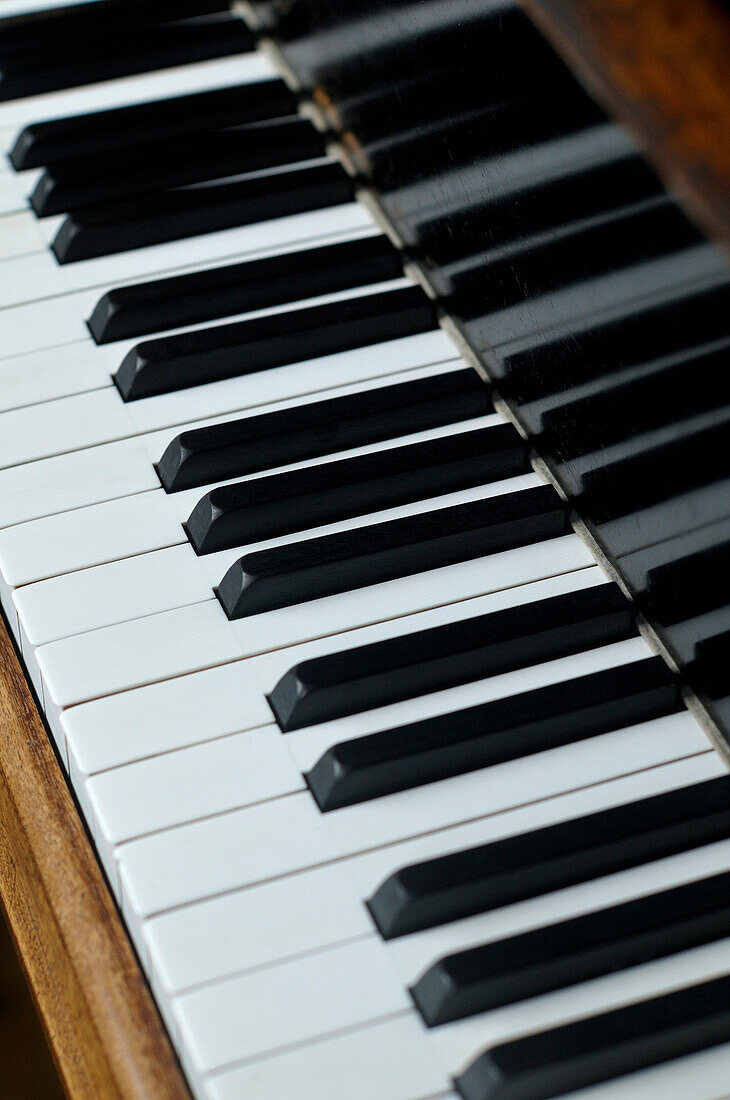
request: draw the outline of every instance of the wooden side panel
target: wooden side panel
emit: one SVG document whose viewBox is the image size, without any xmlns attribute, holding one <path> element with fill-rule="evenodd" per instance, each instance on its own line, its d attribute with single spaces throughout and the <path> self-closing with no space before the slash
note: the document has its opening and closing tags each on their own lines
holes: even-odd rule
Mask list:
<svg viewBox="0 0 730 1100">
<path fill-rule="evenodd" d="M 66 1090 L 76 1100 L 180 1100 L 190 1097 L 167 1038 L 31 696 L 4 624 L 0 619 L 0 894 Z"/>
<path fill-rule="evenodd" d="M 721 0 L 519 0 L 527 12 L 545 32 L 589 90 L 612 112 L 629 125 L 665 180 L 709 234 L 730 244 L 730 14 Z"/>
</svg>

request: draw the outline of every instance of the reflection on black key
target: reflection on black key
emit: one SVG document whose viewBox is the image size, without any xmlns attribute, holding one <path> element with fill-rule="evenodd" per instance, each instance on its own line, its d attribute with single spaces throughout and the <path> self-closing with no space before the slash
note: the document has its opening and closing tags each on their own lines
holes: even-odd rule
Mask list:
<svg viewBox="0 0 730 1100">
<path fill-rule="evenodd" d="M 730 777 L 724 776 L 699 784 L 407 867 L 387 878 L 368 903 L 379 930 L 387 939 L 497 908 L 729 837 L 730 833 Z"/>
<path fill-rule="evenodd" d="M 240 125 L 293 114 L 296 109 L 296 99 L 281 79 L 270 79 L 254 83 L 202 92 L 146 103 L 35 123 L 24 128 L 19 134 L 9 155 L 12 164 L 18 170 L 51 165 L 69 158 L 88 155 L 91 149 L 95 154 L 229 126 Z"/>
<path fill-rule="evenodd" d="M 258 318 L 170 336 L 138 345 L 127 354 L 113 379 L 125 401 L 166 393 L 426 332 L 436 326 L 434 307 L 419 287 L 406 287 Z"/>
<path fill-rule="evenodd" d="M 285 732 L 539 663 L 627 638 L 634 632 L 634 611 L 616 584 L 605 584 L 475 617 L 305 661 L 293 667 L 279 681 L 268 698 L 280 728 Z"/>
<path fill-rule="evenodd" d="M 265 258 L 110 290 L 98 302 L 89 320 L 91 333 L 98 344 L 135 337 L 242 313 L 395 278 L 402 274 L 402 263 L 398 252 L 384 236 L 374 236 Z"/>
<path fill-rule="evenodd" d="M 224 0 L 99 0 L 78 6 L 63 7 L 53 10 L 42 10 L 4 19 L 0 25 L 0 56 L 3 60 L 13 53 L 31 53 L 42 48 L 57 50 L 62 43 L 73 42 L 95 35 L 116 33 L 126 28 L 140 28 L 155 24 L 186 19 L 226 11 L 229 6 Z"/>
<path fill-rule="evenodd" d="M 188 536 L 198 555 L 251 543 L 298 530 L 302 530 L 478 485 L 484 482 L 517 475 L 524 472 L 528 461 L 520 436 L 511 425 L 503 424 L 350 458 L 216 488 L 199 500 L 186 525 Z"/>
<path fill-rule="evenodd" d="M 511 937 L 444 957 L 428 969 L 410 991 L 427 1026 L 434 1026 L 480 1013 L 695 947 L 730 935 L 730 873 L 725 873 Z"/>
<path fill-rule="evenodd" d="M 723 977 L 642 1002 L 499 1045 L 481 1055 L 455 1082 L 463 1100 L 545 1100 L 694 1053 L 730 1041 L 730 977 Z"/>
<path fill-rule="evenodd" d="M 66 218 L 57 232 L 52 248 L 59 262 L 64 263 L 97 257 L 345 203 L 352 200 L 353 186 L 341 167 L 335 164 L 324 164 L 231 183 L 215 183 L 139 197 L 135 199 L 85 208 Z"/>
<path fill-rule="evenodd" d="M 233 565 L 224 576 L 217 594 L 229 618 L 233 619 L 363 587 L 518 547 L 562 534 L 567 527 L 564 506 L 551 486 L 541 486 L 449 508 L 444 508 L 396 520 L 248 554 Z"/>
<path fill-rule="evenodd" d="M 86 155 L 61 162 L 46 169 L 38 180 L 30 198 L 32 209 L 41 217 L 80 210 L 84 207 L 171 188 L 175 188 L 316 159 L 324 155 L 324 140 L 310 122 L 296 117 L 266 124 L 230 128 L 209 133 L 187 135 L 183 141 L 179 136 L 152 144 L 146 143 L 90 158 Z"/>
<path fill-rule="evenodd" d="M 302 403 L 298 406 L 181 433 L 167 447 L 157 467 L 158 476 L 169 493 L 264 470 L 483 415 L 492 410 L 487 388 L 473 369 L 461 369 L 417 380 L 368 388 L 359 393 Z"/>
<path fill-rule="evenodd" d="M 339 743 L 327 751 L 305 778 L 321 810 L 327 811 L 552 749 L 672 713 L 680 708 L 679 684 L 661 657 L 651 658 L 506 698 Z"/>
<path fill-rule="evenodd" d="M 98 33 L 65 43 L 60 50 L 53 45 L 7 53 L 2 59 L 0 74 L 0 100 L 9 100 L 128 76 L 250 51 L 253 45 L 252 36 L 240 19 L 223 14 L 197 20 L 148 26 L 143 29 L 123 28 L 111 34 Z"/>
</svg>

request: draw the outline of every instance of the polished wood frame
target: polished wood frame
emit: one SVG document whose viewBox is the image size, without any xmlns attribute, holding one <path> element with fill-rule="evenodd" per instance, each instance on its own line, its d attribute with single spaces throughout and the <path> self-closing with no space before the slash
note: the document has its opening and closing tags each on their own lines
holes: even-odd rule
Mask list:
<svg viewBox="0 0 730 1100">
<path fill-rule="evenodd" d="M 527 12 L 543 30 L 574 71 L 604 106 L 628 125 L 664 180 L 708 234 L 730 246 L 730 19 L 727 7 L 716 0 L 519 0 Z"/>
<path fill-rule="evenodd" d="M 79 1100 L 189 1100 L 189 1094 L 168 1039 L 36 707 L 4 622 L 0 619 L 0 894 L 12 934 L 67 1094 Z"/>
</svg>

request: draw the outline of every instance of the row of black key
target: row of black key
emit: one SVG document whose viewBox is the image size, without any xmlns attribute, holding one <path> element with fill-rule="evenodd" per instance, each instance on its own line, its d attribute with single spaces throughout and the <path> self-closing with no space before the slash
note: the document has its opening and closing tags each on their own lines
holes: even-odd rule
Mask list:
<svg viewBox="0 0 730 1100">
<path fill-rule="evenodd" d="M 0 99 L 10 100 L 128 76 L 250 51 L 253 47 L 253 38 L 242 21 L 230 15 L 220 2 L 184 0 L 179 6 L 168 3 L 138 4 L 89 5 L 90 12 L 53 12 L 11 20 L 0 31 Z"/>
</svg>

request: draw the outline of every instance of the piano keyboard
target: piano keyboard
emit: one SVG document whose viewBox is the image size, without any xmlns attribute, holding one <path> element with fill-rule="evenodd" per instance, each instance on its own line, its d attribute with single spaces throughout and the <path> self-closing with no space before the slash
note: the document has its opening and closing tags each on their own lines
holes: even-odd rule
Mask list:
<svg viewBox="0 0 730 1100">
<path fill-rule="evenodd" d="M 488 390 L 440 326 L 436 308 L 356 195 L 353 184 L 266 58 L 251 51 L 248 32 L 217 3 L 186 4 L 206 34 L 166 35 L 162 2 L 144 18 L 161 20 L 145 52 L 131 56 L 109 39 L 141 12 L 85 1 L 102 49 L 82 82 L 88 44 L 45 77 L 29 62 L 4 72 L 14 44 L 12 23 L 0 21 L 0 135 L 10 158 L 0 164 L 0 599 L 98 853 L 196 1098 L 330 1100 L 527 1100 L 574 1094 L 582 1100 L 722 1100 L 730 1066 L 730 776 L 683 701 L 679 682 L 639 632 L 635 610 L 568 524 L 566 505 L 532 468 L 525 442 L 492 406 Z M 588 118 L 571 138 L 576 158 L 595 163 L 604 207 L 619 229 L 615 255 L 594 257 L 607 311 L 634 312 L 634 282 L 621 292 L 615 274 L 637 258 L 624 241 L 649 239 L 669 211 L 617 130 Z M 640 268 L 645 301 L 672 301 L 727 282 L 726 262 L 689 232 L 680 232 Z M 505 286 L 493 322 L 511 349 L 528 347 L 533 329 Z M 587 300 L 575 286 L 558 304 L 580 334 Z M 8 17 L 55 6 L 5 0 Z M 72 7 L 53 25 L 60 36 L 74 30 Z M 537 157 L 546 187 L 557 167 Z M 609 187 L 617 164 L 624 190 Z"/>
</svg>

